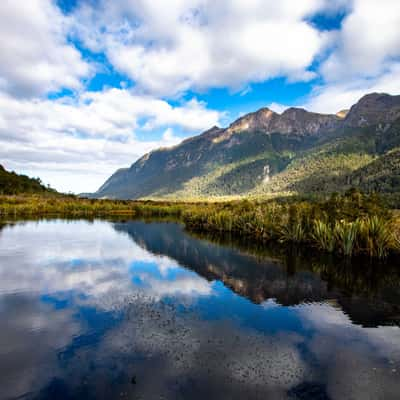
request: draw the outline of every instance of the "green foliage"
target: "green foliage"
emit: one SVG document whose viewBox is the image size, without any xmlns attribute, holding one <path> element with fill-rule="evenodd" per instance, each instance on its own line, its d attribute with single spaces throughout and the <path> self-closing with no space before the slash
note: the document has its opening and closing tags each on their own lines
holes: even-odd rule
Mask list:
<svg viewBox="0 0 400 400">
<path fill-rule="evenodd" d="M 81 198 L 71 195 L 67 196 L 50 194 L 45 196 L 41 195 L 0 196 L 0 217 L 29 217 L 34 216 L 57 215 L 72 217 L 93 217 L 97 216 L 102 217 L 116 215 L 125 215 L 131 217 L 160 217 L 169 216 L 177 218 L 180 216 L 184 207 L 178 204 L 165 202 L 161 203 L 157 202 L 138 202 L 123 200 L 108 200 L 86 199 Z"/>
<path fill-rule="evenodd" d="M 354 171 L 367 165 L 374 160 L 375 146 L 371 138 L 360 135 L 349 135 L 351 136 L 327 138 L 317 145 L 303 151 L 298 152 L 285 169 L 278 173 L 266 184 L 258 185 L 252 192 L 257 196 L 270 193 L 297 193 L 301 194 L 342 192 L 352 186 L 346 181 L 346 177 Z"/>
<path fill-rule="evenodd" d="M 396 233 L 400 226 L 378 196 L 365 194 L 352 190 L 343 195 L 333 195 L 326 199 L 304 200 L 292 198 L 278 199 L 265 202 L 247 200 L 215 203 L 183 203 L 160 201 L 99 200 L 78 198 L 74 196 L 49 195 L 19 196 L 0 196 L 0 217 L 25 217 L 55 215 L 77 217 L 109 217 L 115 215 L 131 217 L 164 217 L 173 218 L 183 222 L 188 230 L 196 231 L 229 233 L 236 236 L 242 236 L 261 243 L 275 242 L 299 244 L 315 247 L 327 252 L 340 254 L 347 257 L 357 254 L 366 254 L 372 257 L 382 258 L 399 247 L 400 235 Z"/>
<path fill-rule="evenodd" d="M 344 195 L 334 195 L 325 200 L 303 201 L 290 199 L 270 201 L 264 203 L 252 201 L 224 203 L 216 203 L 192 208 L 182 214 L 182 218 L 188 228 L 192 230 L 228 232 L 257 239 L 266 242 L 272 240 L 284 243 L 301 243 L 316 247 L 326 252 L 340 254 L 346 257 L 350 257 L 354 254 L 366 254 L 372 257 L 384 258 L 389 251 L 395 251 L 393 234 L 389 228 L 391 218 L 390 213 L 384 206 L 380 198 L 375 195 L 365 195 L 355 190 L 351 190 Z"/>
<path fill-rule="evenodd" d="M 56 192 L 49 188 L 44 186 L 39 178 L 30 178 L 24 175 L 19 175 L 14 172 L 7 172 L 0 164 L 0 195 L 9 195 L 25 193 L 45 193 Z"/>
<path fill-rule="evenodd" d="M 386 220 L 375 215 L 374 216 L 361 220 L 361 243 L 367 253 L 371 256 L 382 258 L 386 256 L 388 250 L 396 239 L 392 232 L 388 223 Z"/>
<path fill-rule="evenodd" d="M 356 186 L 367 192 L 371 192 L 392 193 L 399 192 L 400 188 L 400 149 L 396 148 L 375 159 L 361 168 L 356 170 L 347 177 L 347 183 L 351 185 Z"/>
<path fill-rule="evenodd" d="M 393 233 L 393 239 L 395 247 L 398 250 L 400 250 L 400 231 L 398 230 Z"/>
<path fill-rule="evenodd" d="M 312 239 L 320 249 L 330 253 L 334 251 L 336 244 L 336 238 L 331 227 L 325 222 L 318 219 L 319 220 L 314 220 L 313 226 L 313 230 L 311 234 Z"/>
<path fill-rule="evenodd" d="M 334 228 L 334 233 L 335 239 L 338 245 L 339 250 L 344 256 L 348 257 L 352 256 L 360 234 L 361 228 L 361 224 L 359 220 L 351 222 L 343 220 L 336 222 Z"/>
<path fill-rule="evenodd" d="M 301 224 L 301 223 L 297 222 L 295 223 L 281 226 L 279 234 L 280 235 L 280 239 L 279 239 L 281 243 L 300 243 L 304 242 L 306 238 L 306 234 L 305 230 Z"/>
</svg>

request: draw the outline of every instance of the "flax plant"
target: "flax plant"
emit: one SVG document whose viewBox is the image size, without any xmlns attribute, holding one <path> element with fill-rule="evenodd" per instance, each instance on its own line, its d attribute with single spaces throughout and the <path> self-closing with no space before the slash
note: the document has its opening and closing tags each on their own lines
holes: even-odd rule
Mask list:
<svg viewBox="0 0 400 400">
<path fill-rule="evenodd" d="M 336 243 L 336 238 L 333 229 L 328 224 L 323 221 L 319 220 L 315 220 L 313 224 L 313 230 L 311 236 L 312 239 L 318 247 L 322 250 L 330 253 L 334 251 Z"/>
</svg>

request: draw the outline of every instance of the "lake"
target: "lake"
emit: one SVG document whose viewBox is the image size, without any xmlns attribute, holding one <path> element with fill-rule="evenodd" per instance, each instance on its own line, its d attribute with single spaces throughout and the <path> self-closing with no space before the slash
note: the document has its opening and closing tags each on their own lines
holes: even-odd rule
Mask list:
<svg viewBox="0 0 400 400">
<path fill-rule="evenodd" d="M 352 263 L 291 248 L 271 248 L 220 236 L 208 237 L 188 234 L 178 223 L 138 221 L 93 221 L 41 220 L 0 225 L 0 399 L 328 399 L 400 399 L 400 265 L 393 261 L 380 266 L 365 260 Z"/>
</svg>

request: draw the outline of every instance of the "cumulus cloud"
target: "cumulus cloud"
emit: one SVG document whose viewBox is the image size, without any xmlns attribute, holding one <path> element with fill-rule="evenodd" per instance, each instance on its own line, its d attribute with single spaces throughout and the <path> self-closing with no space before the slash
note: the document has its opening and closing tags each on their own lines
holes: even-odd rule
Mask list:
<svg viewBox="0 0 400 400">
<path fill-rule="evenodd" d="M 57 221 L 35 224 L 35 237 L 31 235 L 32 223 L 20 224 L 6 228 L 0 246 L 0 274 L 3 295 L 33 291 L 56 296 L 60 293 L 71 291 L 76 294 L 84 293 L 87 297 L 84 302 L 95 307 L 108 310 L 125 305 L 128 299 L 137 295 L 159 299 L 169 295 L 182 296 L 189 298 L 212 294 L 212 283 L 192 272 L 184 269 L 172 259 L 166 256 L 153 255 L 131 240 L 128 236 L 115 231 L 111 225 L 100 222 L 93 223 L 78 221 L 68 224 L 63 224 L 63 230 Z M 13 270 L 9 268 L 11 258 L 21 267 Z M 173 274 L 174 280 L 169 279 L 168 274 Z M 78 234 L 81 240 L 75 240 Z"/>
<path fill-rule="evenodd" d="M 327 392 L 332 399 L 352 398 L 356 399 L 375 398 L 395 398 L 398 391 L 398 377 L 393 373 L 397 371 L 389 366 L 399 359 L 400 354 L 398 345 L 400 336 L 399 327 L 381 326 L 374 328 L 366 328 L 353 324 L 339 307 L 321 303 L 323 304 L 310 304 L 297 310 L 303 321 L 304 327 L 313 329 L 313 333 L 308 344 L 308 349 L 324 369 Z"/>
<path fill-rule="evenodd" d="M 146 152 L 161 146 L 173 145 L 179 142 L 179 137 L 173 133 L 171 126 L 177 126 L 187 134 L 191 131 L 200 131 L 218 123 L 220 113 L 207 109 L 205 104 L 193 99 L 173 107 L 166 101 L 147 96 L 141 96 L 133 94 L 127 90 L 114 88 L 98 92 L 85 92 L 74 100 L 68 99 L 51 100 L 45 99 L 19 99 L 0 92 L 0 158 L 6 167 L 40 176 L 59 190 L 95 191 L 115 169 L 129 165 Z M 168 129 L 161 139 L 147 140 L 139 140 L 135 134 L 138 130 L 163 129 Z"/>
<path fill-rule="evenodd" d="M 279 114 L 285 111 L 289 106 L 282 104 L 273 102 L 267 107 L 269 108 L 273 111 Z"/>
<path fill-rule="evenodd" d="M 400 21 L 400 3 L 396 0 L 296 0 L 233 0 L 172 0 L 166 6 L 163 0 L 78 1 L 76 6 L 66 15 L 53 0 L 32 0 L 22 6 L 19 2 L 5 1 L 0 10 L 0 52 L 2 61 L 0 67 L 0 160 L 8 168 L 40 177 L 61 191 L 95 191 L 115 169 L 127 166 L 148 151 L 161 146 L 174 145 L 182 138 L 209 128 L 222 120 L 222 113 L 208 109 L 207 105 L 193 98 L 193 93 L 204 92 L 211 88 L 223 87 L 245 94 L 252 90 L 251 84 L 282 76 L 288 82 L 307 81 L 310 92 L 308 96 L 289 102 L 319 112 L 334 112 L 349 107 L 367 92 L 375 91 L 396 94 L 400 92 L 400 37 L 397 32 Z M 346 15 L 336 29 L 326 29 L 313 18 L 318 15 L 328 19 Z M 100 72 L 112 75 L 109 80 L 100 78 L 94 86 L 103 84 L 103 89 L 97 92 L 89 91 L 91 79 Z M 272 102 L 271 108 L 281 112 L 285 106 Z M 60 98 L 61 93 L 73 93 Z"/>
<path fill-rule="evenodd" d="M 310 96 L 302 106 L 310 110 L 326 113 L 335 113 L 342 109 L 349 108 L 363 96 L 368 93 L 377 92 L 383 92 L 398 96 L 400 92 L 400 62 L 393 62 L 384 72 L 373 78 L 361 77 L 349 79 L 345 79 L 341 82 L 331 82 L 313 89 Z"/>
<path fill-rule="evenodd" d="M 248 82 L 256 82 L 279 76 L 285 76 L 293 80 L 308 80 L 315 76 L 308 68 L 325 43 L 325 35 L 306 21 L 306 17 L 325 7 L 325 2 L 318 0 L 285 1 L 245 0 L 211 2 L 207 0 L 173 1 L 166 6 L 162 0 L 150 1 L 130 0 L 111 5 L 103 1 L 94 8 L 84 4 L 76 13 L 75 33 L 92 51 L 104 51 L 113 65 L 136 82 L 139 89 L 159 95 L 172 95 L 192 88 L 225 87 L 240 88 Z"/>
<path fill-rule="evenodd" d="M 305 104 L 307 108 L 323 112 L 336 112 L 344 108 L 348 108 L 367 92 L 385 92 L 397 95 L 400 91 L 400 36 L 399 32 L 400 20 L 400 2 L 393 0 L 353 0 L 351 10 L 342 22 L 341 29 L 330 33 L 330 38 L 327 44 L 328 57 L 322 61 L 319 71 L 324 83 L 314 88 L 308 100 Z"/>
<path fill-rule="evenodd" d="M 399 33 L 400 19 L 400 3 L 396 0 L 355 0 L 352 11 L 345 19 L 334 43 L 336 49 L 323 64 L 321 70 L 326 80 L 331 81 L 340 81 L 348 77 L 360 76 L 373 77 L 382 73 L 387 69 L 388 63 L 400 55 L 400 37 Z"/>
<path fill-rule="evenodd" d="M 88 77 L 93 71 L 93 67 L 83 60 L 80 52 L 72 45 L 68 43 L 67 36 L 70 21 L 64 17 L 54 2 L 47 0 L 30 0 L 22 5 L 19 1 L 3 1 L 0 10 L 0 52 L 1 56 L 0 71 L 0 88 L 18 96 L 34 96 L 43 94 L 63 88 L 77 89 L 81 87 L 83 78 Z"/>
<path fill-rule="evenodd" d="M 1 319 L 8 322 L 3 324 L 0 334 L 0 341 L 3 350 L 1 354 L 2 362 L 9 366 L 2 372 L 2 397 L 7 398 L 20 397 L 35 388 L 41 388 L 57 374 L 62 372 L 55 360 L 54 349 L 61 349 L 70 344 L 73 339 L 82 329 L 79 323 L 73 319 L 73 310 L 54 310 L 52 306 L 39 301 L 37 297 L 31 294 L 19 293 L 18 295 L 1 297 L 2 306 L 0 310 Z M 52 368 L 44 368 L 43 366 L 51 364 Z M 29 340 L 26 336 L 29 331 Z"/>
</svg>

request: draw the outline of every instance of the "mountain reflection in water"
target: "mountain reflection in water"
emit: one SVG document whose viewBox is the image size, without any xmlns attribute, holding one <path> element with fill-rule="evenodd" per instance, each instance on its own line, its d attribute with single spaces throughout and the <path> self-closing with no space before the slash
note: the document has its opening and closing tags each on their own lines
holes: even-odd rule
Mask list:
<svg viewBox="0 0 400 400">
<path fill-rule="evenodd" d="M 50 220 L 1 226 L 0 235 L 0 368 L 1 398 L 54 399 L 130 398 L 135 399 L 244 399 L 263 398 L 282 399 L 398 399 L 400 391 L 400 268 L 392 262 L 382 265 L 373 265 L 366 259 L 357 264 L 306 253 L 293 249 L 260 247 L 225 237 L 205 237 L 187 234 L 179 224 L 159 222 L 123 222 Z"/>
<path fill-rule="evenodd" d="M 384 264 L 378 266 L 368 259 L 350 262 L 319 254 L 311 255 L 310 251 L 297 248 L 280 248 L 260 245 L 220 235 L 201 235 L 197 238 L 186 234 L 178 224 L 164 224 L 160 230 L 160 224 L 130 224 L 115 224 L 115 229 L 125 232 L 137 243 L 145 249 L 155 254 L 166 255 L 178 261 L 180 265 L 192 270 L 209 280 L 220 280 L 236 293 L 258 304 L 270 298 L 282 305 L 293 306 L 305 303 L 328 301 L 332 305 L 341 308 L 353 322 L 365 326 L 400 325 L 400 262 L 396 265 Z"/>
</svg>

